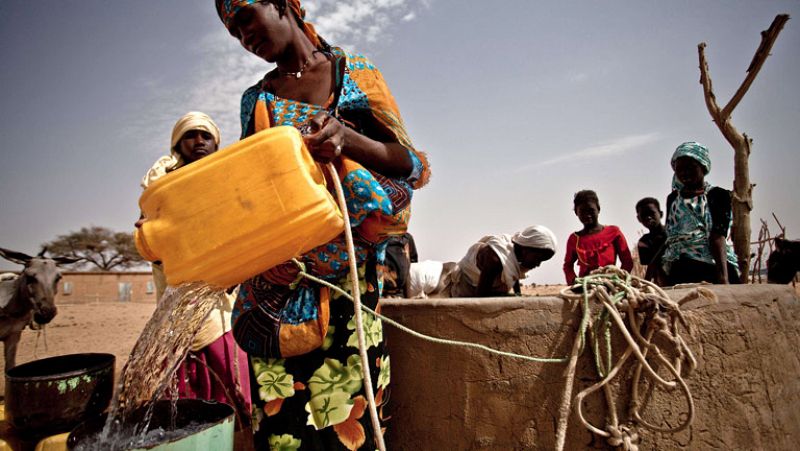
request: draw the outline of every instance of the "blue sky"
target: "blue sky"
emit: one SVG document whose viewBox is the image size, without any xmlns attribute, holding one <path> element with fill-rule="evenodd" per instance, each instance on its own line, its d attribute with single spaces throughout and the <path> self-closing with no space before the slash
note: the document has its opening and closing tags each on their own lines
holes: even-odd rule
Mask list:
<svg viewBox="0 0 800 451">
<path fill-rule="evenodd" d="M 601 222 L 619 225 L 633 246 L 643 229 L 635 220 L 634 204 L 642 196 L 667 197 L 671 175 L 668 157 L 682 141 L 695 140 L 710 146 L 713 166 L 709 182 L 728 188 L 732 186 L 733 152 L 709 118 L 699 83 L 697 44 L 704 41 L 717 97 L 724 104 L 742 81 L 761 35 L 779 12 L 792 15 L 755 83 L 732 116 L 735 126 L 755 139 L 750 168 L 754 191 L 753 230 L 776 213 L 793 237 L 800 237 L 800 217 L 797 206 L 800 129 L 800 1 L 594 1 L 319 0 L 305 2 L 309 19 L 329 41 L 368 55 L 382 71 L 397 100 L 415 145 L 429 153 L 434 174 L 430 185 L 416 194 L 411 228 L 423 259 L 458 260 L 481 235 L 513 232 L 531 224 L 546 224 L 558 234 L 560 253 L 529 276 L 528 282 L 560 283 L 563 246 L 569 233 L 580 228 L 571 206 L 573 192 L 586 188 L 596 189 L 601 199 Z M 41 243 L 89 224 L 129 231 L 138 215 L 139 179 L 155 159 L 167 152 L 172 124 L 187 110 L 205 110 L 221 124 L 224 145 L 238 138 L 239 94 L 272 67 L 244 51 L 218 21 L 211 0 L 62 1 L 1 0 L 0 5 L 0 150 L 4 162 L 0 168 L 0 247 L 35 253 Z"/>
</svg>

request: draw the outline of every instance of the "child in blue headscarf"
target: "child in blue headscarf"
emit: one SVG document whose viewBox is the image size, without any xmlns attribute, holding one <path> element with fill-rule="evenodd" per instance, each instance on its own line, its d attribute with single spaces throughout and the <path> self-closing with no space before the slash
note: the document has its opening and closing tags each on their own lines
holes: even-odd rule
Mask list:
<svg viewBox="0 0 800 451">
<path fill-rule="evenodd" d="M 709 185 L 704 179 L 711 169 L 708 147 L 696 142 L 686 142 L 677 147 L 671 159 L 671 164 L 675 174 L 673 180 L 673 192 L 668 196 L 666 218 L 667 240 L 662 262 L 668 285 L 683 283 L 711 282 L 720 284 L 739 283 L 739 275 L 736 256 L 727 240 L 732 218 L 731 195 L 730 191 Z"/>
</svg>

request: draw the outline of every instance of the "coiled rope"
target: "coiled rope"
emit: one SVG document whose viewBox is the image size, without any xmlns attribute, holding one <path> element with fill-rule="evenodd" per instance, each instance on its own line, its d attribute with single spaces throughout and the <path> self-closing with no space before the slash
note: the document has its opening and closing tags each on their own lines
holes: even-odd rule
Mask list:
<svg viewBox="0 0 800 451">
<path fill-rule="evenodd" d="M 574 399 L 577 416 L 585 428 L 607 439 L 609 445 L 631 451 L 637 451 L 639 439 L 636 426 L 659 432 L 675 433 L 688 427 L 694 419 L 694 403 L 685 378 L 695 369 L 697 362 L 679 331 L 679 324 L 688 331 L 688 325 L 680 309 L 682 304 L 701 297 L 716 302 L 716 295 L 707 288 L 697 287 L 677 302 L 671 300 L 664 290 L 650 282 L 634 276 L 614 266 L 607 266 L 577 280 L 576 285 L 561 291 L 560 296 L 567 300 L 583 301 L 585 315 L 589 310 L 590 300 L 602 307 L 589 329 L 596 368 L 601 380 L 577 394 Z M 678 388 L 687 405 L 686 419 L 675 427 L 664 427 L 651 424 L 641 416 L 642 403 L 639 398 L 639 383 L 644 374 L 656 385 L 669 389 Z M 617 376 L 622 366 L 632 355 L 637 361 L 630 387 L 629 422 L 621 425 L 609 383 Z M 593 426 L 583 415 L 583 402 L 586 397 L 603 388 L 608 410 L 606 429 Z M 571 364 L 568 368 L 567 386 L 560 411 L 562 415 L 557 433 L 556 449 L 563 451 L 571 389 L 574 378 L 576 354 L 581 352 L 580 346 L 574 346 Z M 625 351 L 612 366 L 611 325 L 617 328 L 627 344 Z M 662 337 L 671 345 L 674 357 L 671 361 L 652 341 L 654 336 Z M 646 359 L 650 352 L 658 363 L 666 368 L 672 376 L 672 380 L 663 379 Z M 627 327 L 623 314 L 628 322 Z"/>
</svg>

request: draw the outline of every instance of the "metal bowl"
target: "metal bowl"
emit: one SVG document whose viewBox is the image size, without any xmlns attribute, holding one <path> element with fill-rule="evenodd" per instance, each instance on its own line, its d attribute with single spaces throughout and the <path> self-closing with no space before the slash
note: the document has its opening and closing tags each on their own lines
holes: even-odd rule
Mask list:
<svg viewBox="0 0 800 451">
<path fill-rule="evenodd" d="M 39 435 L 66 432 L 84 420 L 101 414 L 109 405 L 114 390 L 114 376 L 115 356 L 111 354 L 95 353 L 84 353 L 59 356 L 37 360 L 20 365 L 6 371 L 5 400 L 6 419 L 18 433 Z"/>
</svg>

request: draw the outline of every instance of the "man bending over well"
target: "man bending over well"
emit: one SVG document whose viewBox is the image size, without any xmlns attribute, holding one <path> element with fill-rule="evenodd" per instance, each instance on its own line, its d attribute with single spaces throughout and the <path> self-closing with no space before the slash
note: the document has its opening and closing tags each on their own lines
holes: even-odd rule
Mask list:
<svg viewBox="0 0 800 451">
<path fill-rule="evenodd" d="M 458 264 L 451 278 L 450 297 L 486 297 L 507 295 L 512 288 L 517 296 L 521 294 L 519 280 L 525 278 L 527 272 L 554 256 L 556 245 L 556 238 L 552 231 L 543 226 L 538 225 L 529 227 L 513 235 L 505 234 L 485 236 L 469 248 L 467 253 Z"/>
</svg>

